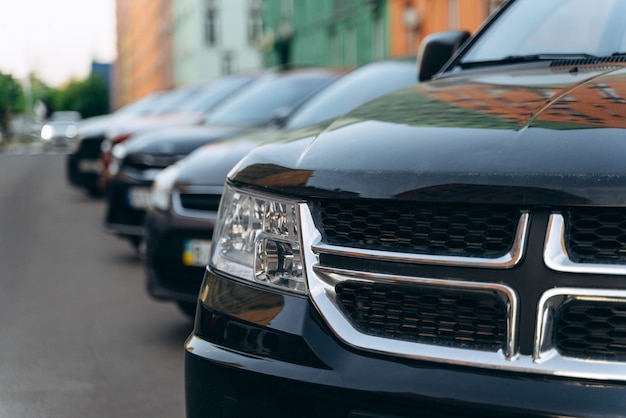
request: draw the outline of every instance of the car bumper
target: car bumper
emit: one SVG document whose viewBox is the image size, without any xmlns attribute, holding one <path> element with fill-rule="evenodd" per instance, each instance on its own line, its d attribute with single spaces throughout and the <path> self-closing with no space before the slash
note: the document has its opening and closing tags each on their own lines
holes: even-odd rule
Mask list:
<svg viewBox="0 0 626 418">
<path fill-rule="evenodd" d="M 107 186 L 107 208 L 105 218 L 105 231 L 125 237 L 140 237 L 144 235 L 147 200 L 152 181 L 134 181 L 111 180 Z M 143 198 L 132 198 L 133 191 L 142 191 Z"/>
<path fill-rule="evenodd" d="M 202 301 L 198 306 L 194 331 L 186 342 L 185 369 L 187 417 L 204 417 L 295 416 L 302 417 L 395 417 L 572 417 L 576 416 L 613 417 L 626 415 L 626 385 L 608 382 L 588 381 L 522 373 L 505 372 L 414 360 L 367 352 L 348 346 L 336 338 L 307 298 L 273 291 L 222 277 L 208 270 L 201 293 Z"/>
<path fill-rule="evenodd" d="M 79 154 L 72 153 L 67 155 L 67 178 L 70 184 L 76 187 L 82 188 L 93 191 L 101 191 L 101 176 L 102 164 L 100 158 L 87 158 Z"/>
<path fill-rule="evenodd" d="M 147 213 L 145 224 L 145 230 L 147 278 L 147 289 L 149 294 L 156 299 L 190 303 L 195 303 L 205 271 L 205 266 L 190 265 L 184 262 L 184 253 L 186 249 L 186 244 L 191 240 L 200 240 L 204 242 L 211 242 L 214 219 L 185 218 L 172 213 L 165 213 L 154 210 Z"/>
</svg>

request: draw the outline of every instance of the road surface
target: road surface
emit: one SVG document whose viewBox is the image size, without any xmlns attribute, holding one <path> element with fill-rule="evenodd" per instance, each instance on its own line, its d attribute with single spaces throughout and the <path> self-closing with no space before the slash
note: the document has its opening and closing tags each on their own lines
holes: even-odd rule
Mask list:
<svg viewBox="0 0 626 418">
<path fill-rule="evenodd" d="M 68 184 L 65 178 L 65 154 L 33 154 L 11 155 L 5 151 L 0 157 L 0 417 L 168 417 L 184 417 L 183 344 L 192 327 L 191 322 L 171 304 L 154 301 L 146 294 L 143 265 L 127 243 L 102 231 L 105 200 L 90 198 Z"/>
</svg>

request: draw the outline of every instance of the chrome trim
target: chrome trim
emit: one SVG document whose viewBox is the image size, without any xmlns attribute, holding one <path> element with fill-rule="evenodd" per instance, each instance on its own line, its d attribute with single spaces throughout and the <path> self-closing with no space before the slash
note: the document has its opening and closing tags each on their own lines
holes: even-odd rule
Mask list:
<svg viewBox="0 0 626 418">
<path fill-rule="evenodd" d="M 553 213 L 550 217 L 544 247 L 544 262 L 547 267 L 555 271 L 573 273 L 596 274 L 619 275 L 626 275 L 626 265 L 605 264 L 579 263 L 572 261 L 567 252 L 565 244 L 565 222 L 564 218 L 561 214 Z"/>
<path fill-rule="evenodd" d="M 563 293 L 581 298 L 605 298 L 603 300 L 626 300 L 626 291 L 563 288 L 550 290 L 544 294 L 538 307 L 537 329 L 542 331 L 537 334 L 537 344 L 533 355 L 518 354 L 516 342 L 517 334 L 518 297 L 514 290 L 507 286 L 495 283 L 481 283 L 387 275 L 375 273 L 344 270 L 319 265 L 319 254 L 325 247 L 321 245 L 321 234 L 316 228 L 308 206 L 302 203 L 298 205 L 301 224 L 302 253 L 307 282 L 312 301 L 336 337 L 348 345 L 360 350 L 381 354 L 478 368 L 565 377 L 599 380 L 626 381 L 626 363 L 594 361 L 562 356 L 546 344 L 551 317 L 549 300 Z M 345 280 L 361 280 L 369 282 L 385 281 L 390 282 L 425 283 L 438 285 L 475 287 L 479 289 L 491 289 L 506 298 L 510 304 L 509 317 L 509 338 L 506 349 L 493 352 L 446 347 L 388 339 L 364 334 L 358 331 L 343 314 L 336 301 L 334 288 L 336 284 Z M 353 256 L 351 252 L 341 251 L 336 254 Z"/>
<path fill-rule="evenodd" d="M 584 300 L 608 303 L 613 302 L 626 303 L 626 290 L 615 290 L 580 288 L 555 288 L 545 292 L 539 300 L 534 350 L 535 363 L 541 366 L 545 364 L 561 364 L 562 371 L 556 375 L 581 377 L 600 380 L 607 379 L 626 381 L 626 363 L 595 360 L 587 360 L 563 356 L 552 346 L 554 314 L 558 307 L 571 300 Z"/>
<path fill-rule="evenodd" d="M 218 212 L 216 211 L 209 211 L 189 209 L 182 206 L 181 198 L 181 190 L 176 189 L 171 192 L 172 210 L 178 215 L 182 217 L 202 219 L 216 221 Z M 201 194 L 222 195 L 224 189 L 223 186 L 208 186 L 206 187 L 195 187 L 192 189 L 182 191 L 185 194 Z"/>
<path fill-rule="evenodd" d="M 520 217 L 516 231 L 512 248 L 507 254 L 497 258 L 446 256 L 423 254 L 413 254 L 400 252 L 362 249 L 344 247 L 317 242 L 313 246 L 313 251 L 317 253 L 350 257 L 408 263 L 435 265 L 458 266 L 463 266 L 479 268 L 507 269 L 515 266 L 521 261 L 527 237 L 529 221 L 529 213 L 523 212 Z"/>
<path fill-rule="evenodd" d="M 517 344 L 517 319 L 514 312 L 518 312 L 517 296 L 513 290 L 507 286 L 491 283 L 482 283 L 440 279 L 400 276 L 362 272 L 331 268 L 317 265 L 312 267 L 317 277 L 325 283 L 325 294 L 333 304 L 334 310 L 331 315 L 339 315 L 341 308 L 337 305 L 335 287 L 338 283 L 346 281 L 358 281 L 366 283 L 409 283 L 438 286 L 445 288 L 470 289 L 493 291 L 504 301 L 507 307 L 506 318 L 505 346 L 500 355 L 509 360 L 515 356 L 515 348 Z M 344 335 L 353 331 L 357 332 L 346 317 L 330 320 L 342 329 L 339 334 Z M 423 347 L 416 349 L 423 355 L 433 348 L 438 351 L 442 347 L 425 344 L 410 343 Z M 391 345 L 395 346 L 399 341 L 381 338 L 378 343 L 385 341 L 386 345 Z M 383 351 L 387 352 L 393 347 L 389 347 Z M 463 349 L 465 353 L 469 350 Z M 347 329 L 348 326 L 353 330 Z"/>
</svg>

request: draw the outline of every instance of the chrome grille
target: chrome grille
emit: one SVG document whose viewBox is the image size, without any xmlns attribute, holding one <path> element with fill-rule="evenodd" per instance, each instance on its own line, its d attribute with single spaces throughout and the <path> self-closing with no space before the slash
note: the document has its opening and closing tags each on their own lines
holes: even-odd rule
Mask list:
<svg viewBox="0 0 626 418">
<path fill-rule="evenodd" d="M 562 355 L 573 357 L 614 361 L 626 361 L 626 301 L 619 302 L 615 301 L 600 302 L 588 300 L 573 299 L 565 303 L 560 307 L 555 315 L 555 346 Z"/>
<path fill-rule="evenodd" d="M 578 263 L 621 264 L 626 264 L 626 210 L 622 209 L 598 208 L 580 208 L 567 211 L 565 235 L 568 254 L 572 261 Z"/>
<path fill-rule="evenodd" d="M 350 200 L 320 200 L 316 205 L 318 209 L 319 217 L 318 221 L 323 232 L 325 242 L 335 245 L 377 250 L 450 256 L 496 258 L 504 255 L 511 249 L 520 215 L 519 208 L 483 205 L 428 204 L 396 201 Z"/>
<path fill-rule="evenodd" d="M 181 206 L 185 209 L 193 210 L 212 211 L 217 211 L 220 203 L 221 195 L 193 194 L 181 193 L 179 196 Z"/>
<path fill-rule="evenodd" d="M 502 349 L 505 342 L 507 306 L 504 301 L 492 292 L 463 289 L 452 290 L 440 287 L 412 285 L 385 285 L 352 281 L 337 284 L 336 290 L 338 302 L 357 329 L 364 333 L 380 337 L 397 339 L 428 344 L 453 346 L 491 351 Z"/>
</svg>

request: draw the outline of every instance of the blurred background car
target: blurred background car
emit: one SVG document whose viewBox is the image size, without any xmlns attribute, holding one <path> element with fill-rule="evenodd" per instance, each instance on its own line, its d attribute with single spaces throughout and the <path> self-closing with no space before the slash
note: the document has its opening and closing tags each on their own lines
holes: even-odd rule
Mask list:
<svg viewBox="0 0 626 418">
<path fill-rule="evenodd" d="M 100 181 L 102 190 L 106 189 L 108 167 L 112 160 L 112 149 L 115 145 L 127 141 L 133 136 L 147 132 L 153 129 L 178 126 L 201 124 L 209 115 L 211 111 L 249 86 L 258 78 L 259 74 L 236 74 L 222 77 L 214 81 L 193 87 L 193 94 L 187 96 L 182 100 L 177 100 L 173 103 L 157 106 L 152 110 L 150 115 L 139 118 L 135 118 L 127 123 L 114 125 L 107 131 L 106 136 L 101 145 L 101 159 L 103 164 Z"/>
<path fill-rule="evenodd" d="M 52 113 L 41 129 L 40 136 L 45 150 L 55 149 L 64 149 L 71 145 L 76 138 L 78 131 L 78 125 L 82 115 L 76 111 L 57 111 Z"/>
<path fill-rule="evenodd" d="M 221 78 L 209 83 L 184 87 L 170 91 L 154 93 L 109 115 L 91 118 L 88 124 L 81 125 L 77 145 L 68 157 L 67 164 L 68 178 L 71 184 L 84 189 L 91 195 L 100 196 L 104 191 L 103 172 L 110 161 L 110 152 L 113 140 L 120 142 L 127 139 L 133 132 L 169 125 L 199 123 L 216 106 L 238 92 L 255 78 L 251 75 L 235 75 Z"/>
<path fill-rule="evenodd" d="M 198 292 L 208 260 L 211 240 L 219 203 L 228 171 L 253 148 L 265 142 L 285 142 L 307 137 L 333 122 L 333 118 L 383 94 L 416 83 L 417 77 L 414 62 L 400 61 L 383 61 L 369 64 L 354 70 L 326 87 L 304 104 L 287 119 L 282 127 L 268 128 L 239 136 L 232 140 L 214 143 L 201 147 L 182 160 L 159 173 L 154 182 L 151 198 L 145 221 L 147 291 L 154 299 L 175 302 L 188 316 L 194 316 Z"/>
<path fill-rule="evenodd" d="M 70 185 L 86 191 L 89 195 L 96 196 L 101 195 L 100 176 L 102 170 L 101 151 L 101 145 L 105 138 L 107 130 L 117 123 L 123 123 L 133 118 L 148 114 L 152 107 L 166 92 L 155 92 L 127 105 L 112 113 L 84 119 L 79 127 L 76 141 L 66 160 L 66 176 Z"/>
<path fill-rule="evenodd" d="M 285 118 L 325 86 L 338 78 L 344 72 L 323 68 L 308 68 L 304 69 L 275 71 L 263 75 L 251 86 L 211 112 L 204 125 L 154 130 L 135 136 L 131 140 L 116 145 L 112 150 L 113 159 L 109 165 L 106 195 L 107 206 L 104 223 L 106 230 L 127 240 L 142 253 L 145 214 L 149 201 L 152 182 L 157 174 L 163 169 L 181 159 L 197 148 L 207 143 L 232 138 L 245 132 L 250 132 L 269 126 L 283 124 Z"/>
</svg>

